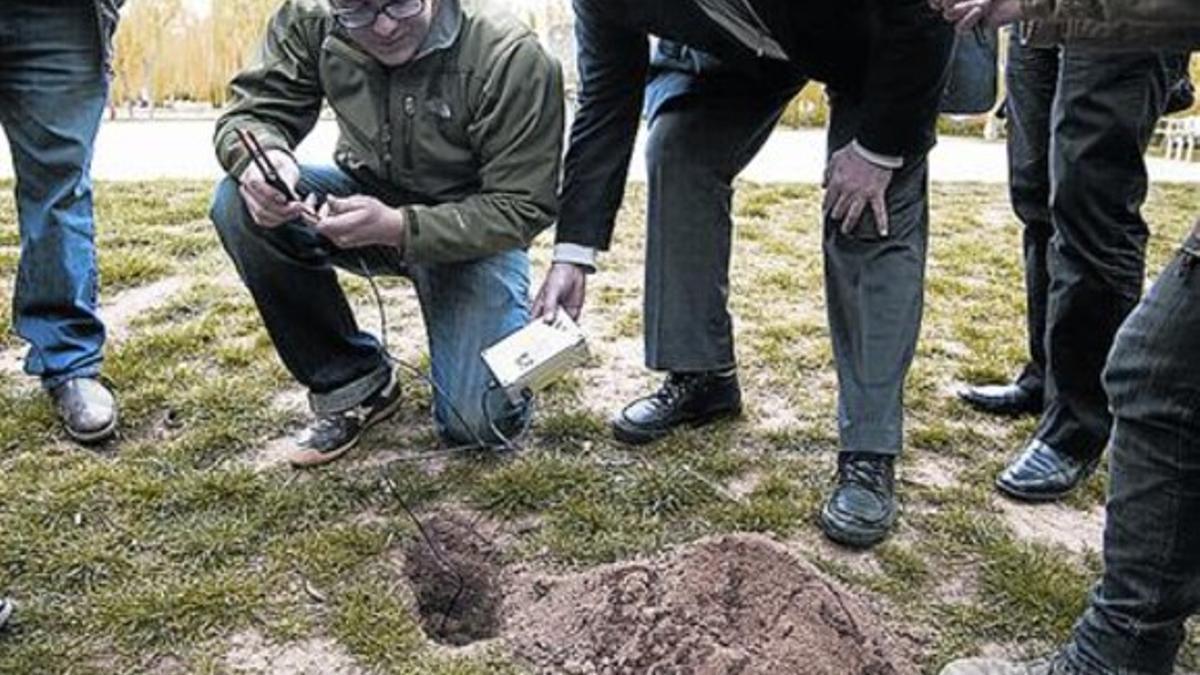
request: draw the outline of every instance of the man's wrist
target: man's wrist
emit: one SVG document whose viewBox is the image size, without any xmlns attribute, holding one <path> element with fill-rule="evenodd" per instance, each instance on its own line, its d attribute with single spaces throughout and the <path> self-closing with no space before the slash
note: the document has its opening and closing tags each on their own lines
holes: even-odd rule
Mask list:
<svg viewBox="0 0 1200 675">
<path fill-rule="evenodd" d="M 578 244 L 564 242 L 555 244 L 552 261 L 556 263 L 568 263 L 583 267 L 587 273 L 595 272 L 597 268 L 597 249 Z"/>
<path fill-rule="evenodd" d="M 863 146 L 855 139 L 850 143 L 851 148 L 862 158 L 872 164 L 879 167 L 891 170 L 897 170 L 903 167 L 904 163 L 903 157 L 899 157 L 877 153 L 868 149 Z"/>
<path fill-rule="evenodd" d="M 396 215 L 398 226 L 396 236 L 393 245 L 398 251 L 401 258 L 403 258 L 406 246 L 407 235 L 411 216 L 411 213 L 407 206 L 393 209 L 393 211 Z"/>
</svg>

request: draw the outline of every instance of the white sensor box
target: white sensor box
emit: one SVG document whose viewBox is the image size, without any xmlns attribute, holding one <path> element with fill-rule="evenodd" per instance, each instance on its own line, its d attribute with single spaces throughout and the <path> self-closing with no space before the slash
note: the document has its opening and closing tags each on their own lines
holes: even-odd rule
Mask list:
<svg viewBox="0 0 1200 675">
<path fill-rule="evenodd" d="M 482 357 L 496 381 L 513 402 L 521 402 L 525 390 L 539 391 L 570 369 L 583 364 L 588 357 L 588 350 L 583 332 L 561 308 L 552 324 L 538 319 L 483 351 Z"/>
</svg>

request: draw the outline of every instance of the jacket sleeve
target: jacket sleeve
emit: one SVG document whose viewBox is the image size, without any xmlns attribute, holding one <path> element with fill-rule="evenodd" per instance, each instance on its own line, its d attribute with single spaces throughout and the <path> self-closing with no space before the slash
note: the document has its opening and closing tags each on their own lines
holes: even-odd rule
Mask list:
<svg viewBox="0 0 1200 675">
<path fill-rule="evenodd" d="M 856 137 L 863 147 L 877 154 L 898 157 L 914 157 L 926 152 L 935 144 L 935 129 L 938 105 L 945 82 L 953 40 L 952 28 L 931 11 L 926 0 L 880 0 L 876 5 L 878 26 L 876 42 L 871 46 L 864 92 L 867 115 Z"/>
<path fill-rule="evenodd" d="M 1026 18 L 1053 21 L 1084 20 L 1168 27 L 1193 26 L 1200 27 L 1200 3 L 1195 0 L 1022 0 L 1023 13 Z"/>
<path fill-rule="evenodd" d="M 290 152 L 311 130 L 318 119 L 323 95 L 319 81 L 318 62 L 322 37 L 319 18 L 311 15 L 305 17 L 294 2 L 286 2 L 273 17 L 251 64 L 234 77 L 230 85 L 231 102 L 217 122 L 214 137 L 218 162 L 229 174 L 237 177 L 251 160 L 239 142 L 234 130 L 239 127 L 252 131 L 265 149 L 280 149 Z"/>
<path fill-rule="evenodd" d="M 532 36 L 519 40 L 498 58 L 486 75 L 481 102 L 467 128 L 479 162 L 481 183 L 478 192 L 463 200 L 430 206 L 416 205 L 405 207 L 407 218 L 404 255 L 409 262 L 450 262 L 474 259 L 529 245 L 533 238 L 552 223 L 557 213 L 557 189 L 561 166 L 564 108 L 560 65 L 543 51 Z"/>
<path fill-rule="evenodd" d="M 649 40 L 646 34 L 623 27 L 604 13 L 613 14 L 604 0 L 575 0 L 579 85 L 578 108 L 571 130 L 570 145 L 566 156 L 564 183 L 556 241 L 607 250 L 611 241 L 616 215 L 621 203 L 642 107 L 649 59 Z"/>
</svg>

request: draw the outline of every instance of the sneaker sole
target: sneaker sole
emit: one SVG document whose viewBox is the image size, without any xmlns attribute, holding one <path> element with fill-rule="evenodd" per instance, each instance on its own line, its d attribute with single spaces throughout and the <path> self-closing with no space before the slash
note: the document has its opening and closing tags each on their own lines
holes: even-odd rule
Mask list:
<svg viewBox="0 0 1200 675">
<path fill-rule="evenodd" d="M 693 429 L 698 428 L 722 421 L 740 417 L 743 409 L 740 407 L 698 419 L 684 421 L 675 426 L 663 430 L 647 431 L 625 426 L 618 419 L 611 422 L 610 426 L 613 437 L 620 442 L 630 445 L 645 445 L 664 438 L 670 435 L 682 427 Z"/>
<path fill-rule="evenodd" d="M 294 452 L 289 458 L 289 463 L 295 468 L 309 468 L 323 465 L 334 461 L 346 454 L 358 444 L 363 435 L 374 426 L 392 416 L 399 408 L 403 399 L 398 395 L 394 401 L 365 422 L 361 431 L 346 443 L 332 451 L 322 453 L 312 452 Z"/>
<path fill-rule="evenodd" d="M 115 433 L 118 423 L 118 414 L 115 410 L 113 418 L 108 425 L 98 430 L 90 432 L 83 432 L 75 430 L 64 424 L 64 428 L 69 436 L 74 440 L 82 444 L 96 444 L 110 439 Z"/>
<path fill-rule="evenodd" d="M 12 601 L 3 601 L 3 604 L 0 604 L 0 629 L 2 629 L 7 623 L 13 612 L 14 606 Z"/>
</svg>

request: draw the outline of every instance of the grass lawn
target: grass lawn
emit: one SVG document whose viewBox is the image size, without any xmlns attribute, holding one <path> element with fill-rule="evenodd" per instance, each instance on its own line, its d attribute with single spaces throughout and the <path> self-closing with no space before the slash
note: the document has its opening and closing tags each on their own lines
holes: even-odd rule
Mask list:
<svg viewBox="0 0 1200 675">
<path fill-rule="evenodd" d="M 916 645 L 922 667 L 932 672 L 954 655 L 1043 649 L 1066 636 L 1097 570 L 1103 471 L 1065 505 L 1030 508 L 1005 504 L 990 487 L 992 477 L 1032 430 L 1033 420 L 999 421 L 970 412 L 952 396 L 960 383 L 1005 380 L 1021 366 L 1025 347 L 1019 230 L 1001 186 L 935 185 L 925 325 L 908 386 L 908 436 L 899 485 L 903 514 L 896 535 L 871 553 L 851 554 L 822 540 L 815 515 L 830 482 L 836 448 L 834 373 L 824 311 L 816 187 L 743 185 L 736 199 L 737 242 L 731 291 L 747 412 L 743 419 L 634 451 L 609 440 L 607 415 L 656 382 L 641 366 L 642 188 L 630 190 L 616 246 L 590 284 L 585 326 L 592 337 L 593 361 L 540 398 L 537 420 L 518 457 L 420 457 L 436 448 L 424 386 L 410 379 L 402 412 L 344 460 L 318 471 L 294 472 L 280 458 L 304 415 L 303 393 L 290 381 L 206 218 L 209 184 L 158 182 L 98 185 L 102 282 L 110 334 L 105 371 L 121 395 L 123 422 L 120 440 L 96 451 L 72 445 L 56 425 L 48 401 L 20 371 L 21 345 L 11 334 L 0 340 L 0 593 L 16 597 L 21 608 L 12 630 L 0 635 L 0 673 L 224 673 L 290 650 L 364 672 L 452 674 L 522 672 L 498 642 L 455 651 L 424 638 L 399 559 L 418 531 L 404 510 L 467 509 L 502 532 L 505 559 L 553 568 L 581 568 L 649 553 L 717 532 L 767 531 L 877 603 L 894 632 Z M 1146 209 L 1153 228 L 1149 273 L 1160 270 L 1200 207 L 1195 186 L 1158 186 Z M 427 363 L 412 290 L 404 280 L 385 280 L 393 352 L 412 363 Z M 10 297 L 19 248 L 10 183 L 0 187 L 0 297 Z M 364 327 L 379 324 L 366 283 L 346 280 Z M 535 286 L 547 266 L 551 236 L 544 236 L 535 250 Z M 1195 666 L 1193 638 L 1183 662 Z"/>
</svg>

